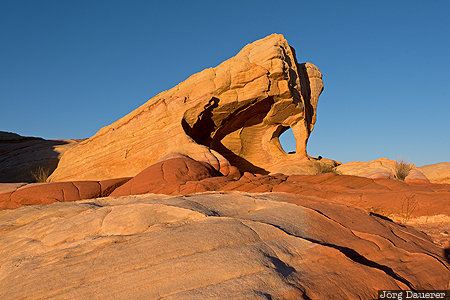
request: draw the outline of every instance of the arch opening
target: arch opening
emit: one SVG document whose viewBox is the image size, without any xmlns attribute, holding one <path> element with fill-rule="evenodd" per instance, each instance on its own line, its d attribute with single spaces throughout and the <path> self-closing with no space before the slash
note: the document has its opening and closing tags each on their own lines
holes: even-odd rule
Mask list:
<svg viewBox="0 0 450 300">
<path fill-rule="evenodd" d="M 279 137 L 279 141 L 283 151 L 289 154 L 293 154 L 296 153 L 296 141 L 292 128 L 289 127 L 289 128 L 282 133 Z"/>
</svg>

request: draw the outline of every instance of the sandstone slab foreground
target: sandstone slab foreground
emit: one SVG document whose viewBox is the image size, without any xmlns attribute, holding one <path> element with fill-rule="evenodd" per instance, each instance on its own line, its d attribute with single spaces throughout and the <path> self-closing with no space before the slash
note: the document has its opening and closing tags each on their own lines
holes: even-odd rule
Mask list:
<svg viewBox="0 0 450 300">
<path fill-rule="evenodd" d="M 281 163 L 293 164 L 307 158 L 306 145 L 316 120 L 316 110 L 318 98 L 323 89 L 322 76 L 317 67 L 309 63 L 298 64 L 294 50 L 280 34 L 274 34 L 245 46 L 237 55 L 216 66 L 193 75 L 173 88 L 159 94 L 140 107 L 114 123 L 103 128 L 90 138 L 64 153 L 57 168 L 49 179 L 53 181 L 82 180 L 101 180 L 122 177 L 132 177 L 164 156 L 171 153 L 180 153 L 199 161 L 207 162 L 226 176 L 229 164 L 241 170 L 266 174 L 276 172 Z M 283 151 L 278 138 L 287 128 L 292 128 L 296 140 L 297 148 L 295 154 L 288 154 Z"/>
<path fill-rule="evenodd" d="M 215 193 L 179 196 L 148 195 L 98 199 L 24 207 L 13 210 L 0 211 L 0 299 L 61 299 L 65 298 L 88 299 L 214 299 L 220 298 L 259 299 L 374 299 L 378 289 L 446 289 L 450 275 L 448 265 L 441 257 L 441 249 L 432 243 L 425 234 L 367 213 L 363 210 L 340 203 L 326 202 L 284 194 Z"/>
</svg>

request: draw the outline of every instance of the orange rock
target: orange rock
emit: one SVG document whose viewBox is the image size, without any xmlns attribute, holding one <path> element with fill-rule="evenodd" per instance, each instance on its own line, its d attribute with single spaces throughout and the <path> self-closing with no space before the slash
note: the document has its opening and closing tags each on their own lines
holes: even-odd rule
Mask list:
<svg viewBox="0 0 450 300">
<path fill-rule="evenodd" d="M 321 199 L 326 202 L 338 202 L 348 205 L 355 205 L 371 212 L 389 217 L 401 223 L 412 223 L 416 226 L 428 225 L 422 230 L 429 232 L 441 228 L 443 233 L 450 223 L 450 185 L 425 183 L 425 181 L 413 181 L 416 172 L 412 172 L 411 177 L 405 182 L 397 180 L 381 178 L 375 179 L 331 173 L 327 173 L 315 175 L 295 175 L 287 176 L 282 174 L 264 175 L 245 172 L 238 180 L 223 176 L 207 163 L 196 161 L 188 157 L 178 154 L 174 154 L 163 159 L 143 171 L 126 183 L 127 179 L 110 180 L 98 182 L 73 182 L 38 184 L 22 186 L 9 184 L 0 189 L 4 191 L 0 196 L 0 208 L 6 209 L 18 207 L 23 205 L 51 203 L 57 201 L 72 201 L 110 195 L 115 196 L 122 196 L 151 193 L 172 194 L 189 194 L 210 191 L 237 191 L 257 193 L 264 192 L 281 192 Z M 435 241 L 442 244 L 448 241 L 448 237 L 443 237 Z"/>
<path fill-rule="evenodd" d="M 407 183 L 414 184 L 429 184 L 430 182 L 426 176 L 420 171 L 417 169 L 412 169 L 409 173 L 405 179 L 406 184 Z"/>
<path fill-rule="evenodd" d="M 112 124 L 103 128 L 92 137 L 69 150 L 64 154 L 50 179 L 54 181 L 81 180 L 101 180 L 119 177 L 134 176 L 166 155 L 172 153 L 181 153 L 199 161 L 208 163 L 223 174 L 236 178 L 239 174 L 237 168 L 241 171 L 248 171 L 265 174 L 276 172 L 281 163 L 292 165 L 309 158 L 306 152 L 306 143 L 316 121 L 316 110 L 318 98 L 323 88 L 320 71 L 310 63 L 298 64 L 293 50 L 282 35 L 274 34 L 246 46 L 234 57 L 213 68 L 207 69 L 190 77 L 170 90 L 162 92 L 134 111 Z M 283 151 L 278 138 L 289 126 L 293 130 L 297 147 L 295 154 L 288 154 Z"/>
<path fill-rule="evenodd" d="M 391 179 L 373 179 L 362 177 L 327 173 L 316 175 L 294 175 L 288 176 L 281 174 L 257 176 L 246 171 L 239 180 L 233 180 L 219 176 L 211 167 L 186 157 L 176 157 L 158 163 L 148 168 L 127 183 L 114 191 L 111 195 L 116 196 L 151 193 L 176 194 L 188 194 L 206 191 L 279 192 L 285 192 L 300 195 L 321 198 L 327 201 L 337 201 L 358 206 L 370 211 L 374 211 L 391 217 L 405 218 L 407 200 L 420 204 L 408 210 L 409 218 L 414 218 L 444 214 L 450 214 L 450 189 L 450 185 L 438 185 L 434 184 L 418 185 Z"/>
</svg>

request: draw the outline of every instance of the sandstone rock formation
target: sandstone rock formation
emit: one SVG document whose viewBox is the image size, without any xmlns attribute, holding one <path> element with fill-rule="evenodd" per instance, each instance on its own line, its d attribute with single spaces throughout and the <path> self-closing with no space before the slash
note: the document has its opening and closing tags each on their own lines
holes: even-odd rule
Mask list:
<svg viewBox="0 0 450 300">
<path fill-rule="evenodd" d="M 419 168 L 420 171 L 425 174 L 425 175 L 431 182 L 436 183 L 446 184 L 450 184 L 450 162 L 442 162 L 444 163 L 439 163 L 427 165 L 420 167 Z"/>
<path fill-rule="evenodd" d="M 112 124 L 103 128 L 92 137 L 66 152 L 50 179 L 54 181 L 77 180 L 100 180 L 121 177 L 132 177 L 164 156 L 170 153 L 181 153 L 199 161 L 207 162 L 222 173 L 221 162 L 227 165 L 227 161 L 241 170 L 266 174 L 277 171 L 278 164 L 290 159 L 291 165 L 307 157 L 306 144 L 316 120 L 316 110 L 318 98 L 323 88 L 320 71 L 315 66 L 309 63 L 298 64 L 294 51 L 281 34 L 274 34 L 246 46 L 235 56 L 217 66 L 193 75 L 170 90 L 162 92 L 126 116 Z M 294 131 L 297 148 L 295 154 L 288 154 L 283 151 L 277 137 L 290 127 Z"/>
<path fill-rule="evenodd" d="M 450 245 L 450 240 L 446 232 L 450 231 L 450 185 L 438 184 L 425 184 L 421 182 L 417 185 L 389 179 L 374 179 L 330 173 L 310 176 L 274 174 L 270 175 L 253 174 L 246 172 L 239 178 L 224 177 L 211 166 L 203 162 L 198 162 L 182 155 L 170 155 L 144 170 L 129 181 L 129 178 L 101 181 L 82 181 L 25 185 L 21 184 L 0 184 L 0 209 L 16 208 L 21 206 L 80 200 L 105 196 L 124 196 L 149 193 L 166 194 L 170 195 L 189 194 L 210 191 L 276 192 L 282 192 L 319 199 L 325 202 L 334 201 L 363 208 L 367 211 L 386 216 L 400 223 L 411 224 L 432 235 L 435 242 L 444 245 Z"/>
<path fill-rule="evenodd" d="M 181 156 L 161 161 L 147 168 L 138 174 L 128 182 L 114 190 L 111 194 L 111 196 L 134 195 L 147 193 L 176 194 L 180 194 L 180 186 L 192 181 L 199 181 L 204 179 L 213 177 L 218 175 L 218 172 L 208 164 L 196 161 L 190 158 Z"/>
<path fill-rule="evenodd" d="M 375 160 L 365 162 L 355 161 L 343 164 L 337 167 L 337 171 L 344 175 L 351 175 L 372 178 L 394 178 L 394 173 L 395 165 L 396 161 L 384 158 L 380 158 Z"/>
<path fill-rule="evenodd" d="M 274 169 L 270 174 L 275 174 L 280 173 L 288 175 L 314 175 L 323 173 L 326 169 L 330 170 L 342 164 L 337 161 L 329 159 L 323 158 L 318 159 L 314 158 L 310 158 L 309 160 L 295 161 L 288 159 L 284 161 L 280 161 Z"/>
<path fill-rule="evenodd" d="M 58 298 L 97 299 L 214 299 L 221 298 L 262 299 L 375 299 L 378 289 L 446 289 L 450 272 L 441 252 L 424 234 L 347 205 L 283 194 L 250 194 L 233 192 L 170 197 L 158 195 L 133 196 L 61 203 L 0 211 L 0 287 L 0 299 L 39 299 Z"/>
<path fill-rule="evenodd" d="M 131 178 L 120 178 L 101 181 L 84 181 L 64 182 L 28 184 L 24 183 L 20 184 L 0 184 L 0 209 L 11 209 L 26 205 L 38 205 L 59 202 L 75 201 L 83 199 L 87 199 L 107 196 L 118 187 L 127 182 Z"/>
<path fill-rule="evenodd" d="M 407 183 L 423 184 L 427 184 L 430 183 L 430 182 L 423 172 L 422 173 L 419 169 L 415 168 L 410 170 L 404 181 Z"/>
<path fill-rule="evenodd" d="M 60 158 L 64 152 L 77 144 L 81 140 L 46 140 L 41 138 L 21 136 L 13 133 L 0 131 L 0 182 L 34 182 L 32 172 L 37 172 L 39 168 L 44 169 L 50 175 L 56 167 Z"/>
<path fill-rule="evenodd" d="M 344 175 L 351 175 L 364 177 L 376 179 L 379 178 L 392 179 L 396 178 L 396 167 L 397 161 L 384 158 L 380 158 L 375 160 L 364 162 L 356 161 L 343 164 L 336 167 L 336 171 Z M 418 168 L 412 164 L 409 164 L 411 169 L 405 179 L 406 182 L 415 183 L 429 183 L 427 176 L 425 176 L 421 169 Z"/>
<path fill-rule="evenodd" d="M 282 192 L 321 199 L 325 202 L 336 201 L 349 205 L 353 205 L 363 208 L 368 211 L 391 218 L 400 223 L 407 224 L 412 224 L 426 232 L 433 233 L 433 240 L 443 246 L 450 245 L 450 239 L 446 232 L 450 231 L 450 185 L 426 184 L 419 182 L 420 185 L 410 184 L 401 181 L 389 179 L 374 179 L 329 173 L 312 176 L 304 175 L 295 175 L 287 176 L 282 174 L 264 175 L 256 175 L 246 172 L 237 181 L 224 177 L 212 177 L 203 164 L 197 163 L 200 167 L 194 167 L 191 159 L 178 157 L 177 159 L 170 159 L 156 164 L 143 171 L 129 181 L 112 192 L 110 196 L 125 196 L 133 194 L 157 193 L 177 195 L 213 191 L 274 192 Z"/>
<path fill-rule="evenodd" d="M 169 91 L 162 92 L 137 109 L 81 143 L 75 140 L 48 141 L 0 132 L 0 183 L 0 204 L 0 299 L 46 298 L 109 299 L 189 299 L 230 298 L 249 299 L 374 299 L 379 289 L 448 289 L 450 274 L 449 268 L 450 194 L 449 165 L 439 164 L 416 168 L 413 164 L 404 181 L 395 180 L 395 161 L 384 159 L 343 164 L 328 159 L 308 157 L 306 145 L 316 120 L 317 100 L 323 88 L 321 74 L 313 64 L 297 64 L 295 52 L 281 35 L 275 34 L 246 46 L 234 57 L 213 68 L 195 74 Z M 296 153 L 286 154 L 277 138 L 289 127 L 293 129 L 297 144 Z M 31 174 L 38 166 L 52 171 L 60 163 L 50 178 L 53 182 L 29 184 Z M 326 165 L 344 176 L 328 172 Z"/>
</svg>

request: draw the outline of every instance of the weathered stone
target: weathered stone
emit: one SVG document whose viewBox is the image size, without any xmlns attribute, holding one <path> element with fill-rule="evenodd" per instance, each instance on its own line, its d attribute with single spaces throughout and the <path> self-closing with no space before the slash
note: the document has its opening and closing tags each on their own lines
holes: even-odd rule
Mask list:
<svg viewBox="0 0 450 300">
<path fill-rule="evenodd" d="M 341 165 L 336 168 L 341 174 L 346 175 L 350 175 L 366 177 L 379 173 L 379 178 L 394 178 L 394 173 L 395 165 L 396 161 L 384 158 L 380 158 L 375 160 L 364 162 L 356 161 L 345 163 Z M 384 173 L 386 175 L 380 175 Z M 391 176 L 387 176 L 388 173 Z"/>
<path fill-rule="evenodd" d="M 336 169 L 340 174 L 349 175 L 360 176 L 375 179 L 379 179 L 383 178 L 388 179 L 392 179 L 397 177 L 397 170 L 399 163 L 398 161 L 388 159 L 384 158 L 380 158 L 375 160 L 364 162 L 355 161 L 339 165 Z M 407 165 L 410 169 L 404 178 L 399 178 L 409 183 L 424 184 L 431 183 L 421 168 L 418 168 L 412 164 Z M 437 183 L 446 183 L 444 182 L 434 182 Z"/>
<path fill-rule="evenodd" d="M 374 170 L 366 173 L 365 173 L 363 177 L 365 177 L 373 179 L 394 179 L 394 177 L 393 173 L 387 170 L 378 169 L 378 168 Z"/>
<path fill-rule="evenodd" d="M 25 205 L 35 205 L 48 204 L 56 202 L 64 202 L 108 196 L 113 190 L 127 182 L 131 178 L 120 178 L 102 181 L 85 181 L 63 182 L 45 183 L 23 184 L 7 184 L 9 183 L 0 184 L 0 209 L 10 209 L 19 207 Z"/>
<path fill-rule="evenodd" d="M 418 169 L 412 169 L 408 174 L 405 179 L 406 184 L 407 183 L 418 184 L 429 184 L 430 182 L 426 176 Z"/>
<path fill-rule="evenodd" d="M 37 174 L 41 169 L 49 175 L 54 171 L 60 158 L 64 152 L 77 144 L 81 140 L 47 140 L 35 137 L 25 137 L 13 133 L 0 131 L 0 182 L 6 183 L 23 182 L 35 182 L 33 174 Z"/>
<path fill-rule="evenodd" d="M 450 162 L 443 162 L 441 163 L 431 164 L 420 167 L 419 168 L 422 173 L 433 183 L 446 184 L 450 184 Z"/>
<path fill-rule="evenodd" d="M 151 195 L 111 198 L 19 208 L 15 210 L 0 211 L 1 234 L 0 239 L 0 287 L 0 299 L 46 298 L 109 299 L 218 299 L 336 299 L 336 295 L 346 299 L 375 299 L 379 289 L 446 289 L 450 273 L 441 251 L 427 236 L 409 227 L 401 226 L 354 207 L 284 194 L 250 194 L 233 192 L 229 194 L 218 193 L 173 197 Z"/>
<path fill-rule="evenodd" d="M 119 187 L 111 193 L 111 196 L 122 196 L 149 193 L 176 194 L 180 193 L 180 186 L 189 181 L 197 181 L 219 175 L 209 164 L 196 161 L 184 156 L 182 157 L 172 156 L 147 168 L 138 174 L 128 182 Z"/>
<path fill-rule="evenodd" d="M 310 63 L 298 64 L 293 50 L 282 35 L 274 34 L 246 46 L 234 57 L 213 68 L 207 69 L 190 77 L 170 90 L 162 92 L 126 116 L 112 124 L 103 128 L 92 137 L 66 152 L 63 156 L 57 168 L 50 178 L 52 181 L 73 180 L 96 180 L 134 176 L 169 153 L 181 153 L 199 161 L 207 162 L 223 174 L 228 175 L 229 171 L 226 166 L 230 165 L 238 167 L 240 171 L 249 171 L 266 174 L 275 171 L 280 162 L 289 161 L 293 164 L 308 157 L 306 151 L 306 143 L 316 120 L 316 110 L 318 98 L 323 88 L 320 71 Z M 278 138 L 289 127 L 293 129 L 297 147 L 295 154 L 288 154 L 283 151 Z"/>
<path fill-rule="evenodd" d="M 113 180 L 86 182 L 70 182 L 22 185 L 12 186 L 7 183 L 5 188 L 0 187 L 0 209 L 7 209 L 19 207 L 23 205 L 51 203 L 57 201 L 72 201 L 103 196 L 122 196 L 151 193 L 156 193 L 173 195 L 188 194 L 210 191 L 239 191 L 256 193 L 261 192 L 284 192 L 304 196 L 319 198 L 326 202 L 335 201 L 357 206 L 369 211 L 392 218 L 401 223 L 413 223 L 420 226 L 425 225 L 424 232 L 433 232 L 437 230 L 444 235 L 434 240 L 438 243 L 445 244 L 449 242 L 445 232 L 450 230 L 450 207 L 448 203 L 450 196 L 450 185 L 440 184 L 430 184 L 423 181 L 417 182 L 414 176 L 404 182 L 377 176 L 373 179 L 361 177 L 328 173 L 311 176 L 294 175 L 288 176 L 281 174 L 263 175 L 246 172 L 237 180 L 222 176 L 211 166 L 203 162 L 198 162 L 180 154 L 174 154 L 168 156 L 144 170 L 127 182 L 128 178 Z M 436 224 L 430 220 L 439 220 Z M 90 187 L 96 188 L 91 193 Z M 98 190 L 101 185 L 102 191 Z"/>
</svg>

